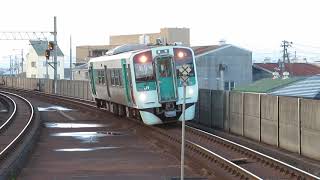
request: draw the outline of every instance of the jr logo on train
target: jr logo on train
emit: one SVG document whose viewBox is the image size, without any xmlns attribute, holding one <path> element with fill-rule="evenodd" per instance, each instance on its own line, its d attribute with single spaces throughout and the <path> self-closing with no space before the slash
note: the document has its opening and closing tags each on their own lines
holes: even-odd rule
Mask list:
<svg viewBox="0 0 320 180">
<path fill-rule="evenodd" d="M 198 98 L 198 88 L 197 77 L 194 54 L 191 48 L 179 46 L 157 46 L 135 45 L 124 45 L 111 50 L 108 54 L 104 56 L 93 58 L 89 61 L 89 72 L 91 91 L 92 95 L 95 100 L 98 108 L 103 107 L 116 114 L 140 119 L 146 124 L 150 125 L 181 121 L 182 117 L 183 89 L 183 85 L 179 75 L 179 69 L 182 65 L 187 64 L 191 67 L 186 89 L 186 103 L 185 120 L 193 120 L 195 113 L 195 104 Z"/>
</svg>

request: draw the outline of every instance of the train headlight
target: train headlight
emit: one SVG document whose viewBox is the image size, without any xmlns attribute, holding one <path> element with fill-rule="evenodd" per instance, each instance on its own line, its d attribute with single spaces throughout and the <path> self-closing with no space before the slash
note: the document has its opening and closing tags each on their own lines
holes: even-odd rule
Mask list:
<svg viewBox="0 0 320 180">
<path fill-rule="evenodd" d="M 188 91 L 188 95 L 191 96 L 193 95 L 194 91 L 191 87 Z"/>
<path fill-rule="evenodd" d="M 148 59 L 147 58 L 145 55 L 142 55 L 140 58 L 140 62 L 142 63 L 146 63 Z"/>
<path fill-rule="evenodd" d="M 179 54 L 177 54 L 179 58 L 183 58 L 184 57 L 184 53 L 181 51 L 179 52 L 177 53 Z"/>
<path fill-rule="evenodd" d="M 146 94 L 145 93 L 141 93 L 139 96 L 140 101 L 145 102 L 147 97 L 146 98 Z"/>
</svg>

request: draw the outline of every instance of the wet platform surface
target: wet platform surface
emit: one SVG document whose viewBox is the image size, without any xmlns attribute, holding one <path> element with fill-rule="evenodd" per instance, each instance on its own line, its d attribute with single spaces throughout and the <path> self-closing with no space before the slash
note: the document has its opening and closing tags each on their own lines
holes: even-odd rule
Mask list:
<svg viewBox="0 0 320 180">
<path fill-rule="evenodd" d="M 43 127 L 39 141 L 35 149 L 26 166 L 17 179 L 44 180 L 44 179 L 53 180 L 111 179 L 113 180 L 122 179 L 160 179 L 162 180 L 180 176 L 180 160 L 166 151 L 158 147 L 154 141 L 136 133 L 137 125 L 126 120 L 121 121 L 114 116 L 107 114 L 102 117 L 97 115 L 70 109 L 48 107 L 48 104 L 41 104 L 41 119 L 43 123 Z M 185 170 L 188 176 L 196 176 L 188 166 Z"/>
</svg>

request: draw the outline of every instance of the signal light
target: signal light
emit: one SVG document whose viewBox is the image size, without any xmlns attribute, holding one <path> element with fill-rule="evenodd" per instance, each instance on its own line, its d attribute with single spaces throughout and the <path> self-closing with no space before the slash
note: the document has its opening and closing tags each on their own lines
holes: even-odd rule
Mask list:
<svg viewBox="0 0 320 180">
<path fill-rule="evenodd" d="M 45 52 L 45 56 L 47 60 L 49 59 L 50 55 L 50 50 L 48 48 Z"/>
<path fill-rule="evenodd" d="M 48 49 L 51 50 L 49 51 L 54 50 L 54 43 L 53 42 L 49 42 L 48 45 Z"/>
</svg>

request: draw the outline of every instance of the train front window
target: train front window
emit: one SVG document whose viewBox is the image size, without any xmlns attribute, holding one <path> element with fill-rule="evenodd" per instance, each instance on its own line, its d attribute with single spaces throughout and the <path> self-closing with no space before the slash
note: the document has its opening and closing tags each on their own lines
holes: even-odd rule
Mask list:
<svg viewBox="0 0 320 180">
<path fill-rule="evenodd" d="M 171 70 L 172 72 L 171 67 L 171 62 L 169 61 L 160 61 L 158 65 L 159 72 L 161 77 L 170 77 L 171 75 Z"/>
<path fill-rule="evenodd" d="M 133 58 L 135 74 L 135 78 L 137 82 L 143 82 L 150 81 L 154 81 L 155 79 L 153 68 L 152 59 L 152 55 L 151 51 L 145 51 L 147 52 L 140 53 L 134 56 Z"/>
<path fill-rule="evenodd" d="M 179 68 L 184 64 L 188 64 L 190 66 L 191 70 L 190 74 L 189 72 L 189 77 L 194 77 L 195 75 L 194 71 L 193 56 L 191 51 L 185 48 L 174 48 L 174 57 L 176 68 L 177 76 L 178 74 L 177 78 L 179 78 Z"/>
<path fill-rule="evenodd" d="M 149 63 L 137 63 L 134 65 L 135 71 L 135 77 L 137 82 L 141 82 L 150 81 L 156 80 L 155 79 L 153 71 L 153 66 L 151 62 Z"/>
</svg>

